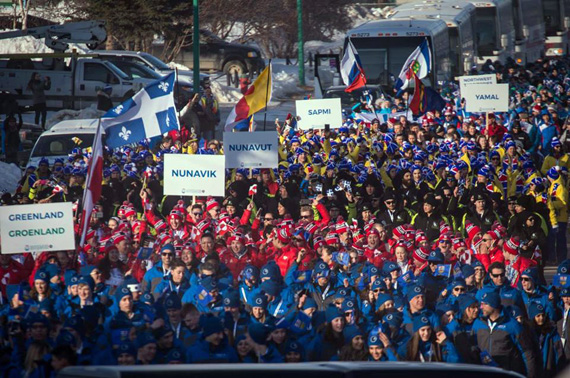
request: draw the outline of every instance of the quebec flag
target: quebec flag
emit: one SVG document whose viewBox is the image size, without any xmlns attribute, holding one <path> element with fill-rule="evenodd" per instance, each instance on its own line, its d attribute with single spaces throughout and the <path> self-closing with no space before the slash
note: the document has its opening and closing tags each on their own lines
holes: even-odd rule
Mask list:
<svg viewBox="0 0 570 378">
<path fill-rule="evenodd" d="M 106 134 L 106 145 L 112 149 L 138 142 L 145 139 L 164 134 L 172 130 L 179 130 L 180 128 L 174 102 L 173 92 L 175 81 L 175 71 L 160 80 L 155 81 L 141 90 L 131 98 L 110 110 L 102 117 L 101 122 Z"/>
</svg>

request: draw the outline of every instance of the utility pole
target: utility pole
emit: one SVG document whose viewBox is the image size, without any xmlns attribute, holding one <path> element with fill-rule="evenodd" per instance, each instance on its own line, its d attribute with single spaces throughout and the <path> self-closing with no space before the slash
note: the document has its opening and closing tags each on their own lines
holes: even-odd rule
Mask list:
<svg viewBox="0 0 570 378">
<path fill-rule="evenodd" d="M 200 48 L 199 17 L 199 13 L 198 0 L 193 0 L 193 79 L 194 93 L 198 93 L 200 86 Z"/>
<path fill-rule="evenodd" d="M 298 54 L 299 76 L 299 86 L 305 86 L 304 60 L 304 45 L 303 38 L 302 15 L 302 0 L 297 0 L 297 5 L 298 27 Z"/>
</svg>

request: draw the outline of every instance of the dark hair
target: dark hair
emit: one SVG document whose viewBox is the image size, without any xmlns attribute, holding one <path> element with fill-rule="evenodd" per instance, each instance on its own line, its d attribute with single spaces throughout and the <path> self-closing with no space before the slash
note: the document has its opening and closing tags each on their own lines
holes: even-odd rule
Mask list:
<svg viewBox="0 0 570 378">
<path fill-rule="evenodd" d="M 489 267 L 487 271 L 490 273 L 493 269 L 500 269 L 504 271 L 505 269 L 505 265 L 503 262 L 497 261 L 495 262 L 493 262 Z"/>
<path fill-rule="evenodd" d="M 419 354 L 419 348 L 420 340 L 419 331 L 416 331 L 408 342 L 406 356 L 404 361 L 420 361 Z M 433 352 L 433 362 L 443 362 L 442 358 L 440 346 L 436 343 L 435 334 L 433 328 L 429 341 L 427 342 L 431 343 L 431 349 Z"/>
<path fill-rule="evenodd" d="M 68 364 L 72 366 L 77 364 L 77 355 L 75 351 L 68 345 L 61 345 L 55 348 L 54 348 L 51 354 L 59 359 L 62 359 L 67 360 Z"/>
<path fill-rule="evenodd" d="M 181 267 L 186 268 L 186 264 L 180 259 L 177 258 L 173 260 L 170 265 L 170 270 L 174 270 L 176 268 Z"/>
</svg>

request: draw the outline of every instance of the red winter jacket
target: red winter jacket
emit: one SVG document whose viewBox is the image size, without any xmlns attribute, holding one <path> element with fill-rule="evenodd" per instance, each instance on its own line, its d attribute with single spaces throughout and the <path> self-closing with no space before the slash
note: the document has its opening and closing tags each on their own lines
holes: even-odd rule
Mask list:
<svg viewBox="0 0 570 378">
<path fill-rule="evenodd" d="M 6 289 L 7 285 L 18 284 L 27 277 L 24 266 L 16 261 L 12 259 L 6 267 L 0 266 L 0 287 L 2 296 L 6 298 Z"/>
</svg>

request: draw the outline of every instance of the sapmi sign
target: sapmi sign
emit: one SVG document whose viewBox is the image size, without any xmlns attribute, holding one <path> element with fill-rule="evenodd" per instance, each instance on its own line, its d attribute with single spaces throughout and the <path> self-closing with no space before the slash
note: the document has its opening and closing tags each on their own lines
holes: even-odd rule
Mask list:
<svg viewBox="0 0 570 378">
<path fill-rule="evenodd" d="M 75 237 L 74 233 L 72 204 L 68 202 L 58 203 L 9 206 L 0 207 L 0 229 L 2 254 L 51 251 L 70 250 L 75 249 Z"/>
<path fill-rule="evenodd" d="M 224 156 L 218 155 L 196 155 L 174 154 L 166 154 L 164 160 L 164 195 L 201 196 L 224 196 L 225 192 L 225 179 Z"/>
<path fill-rule="evenodd" d="M 278 137 L 276 131 L 259 131 L 257 132 L 226 132 L 223 137 L 224 141 L 224 151 L 226 168 L 230 169 L 235 168 L 278 168 Z"/>
<path fill-rule="evenodd" d="M 332 128 L 340 128 L 342 125 L 342 108 L 340 98 L 333 98 L 331 99 L 323 99 L 301 100 L 296 101 L 296 114 L 298 118 L 297 124 L 299 128 L 304 130 L 311 129 L 323 129 L 327 123 Z"/>
<path fill-rule="evenodd" d="M 465 101 L 466 112 L 507 112 L 509 103 L 509 84 L 489 84 L 487 85 L 471 85 L 461 94 Z"/>
</svg>

